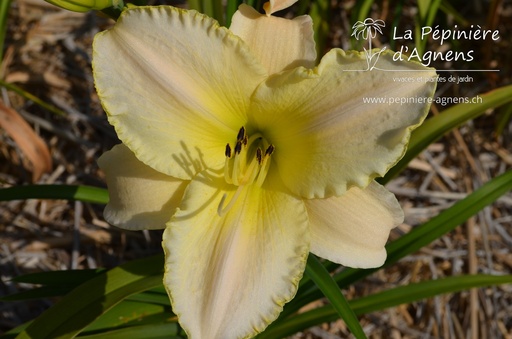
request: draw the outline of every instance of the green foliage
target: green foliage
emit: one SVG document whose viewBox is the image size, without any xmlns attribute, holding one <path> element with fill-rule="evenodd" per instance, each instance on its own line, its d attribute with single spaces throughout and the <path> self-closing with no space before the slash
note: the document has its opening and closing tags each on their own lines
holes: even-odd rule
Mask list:
<svg viewBox="0 0 512 339">
<path fill-rule="evenodd" d="M 12 0 L 2 0 L 0 3 L 0 62 L 1 64 L 3 58 L 4 42 L 6 34 L 7 28 L 7 18 L 9 10 L 11 3 Z"/>
<path fill-rule="evenodd" d="M 328 37 L 330 32 L 330 16 L 331 10 L 330 5 L 330 1 L 326 0 L 317 0 L 311 2 L 309 15 L 313 18 L 314 37 L 316 43 L 317 55 L 319 59 L 325 53 L 326 43 Z"/>
<path fill-rule="evenodd" d="M 0 201 L 18 200 L 25 199 L 56 199 L 77 200 L 87 202 L 102 204 L 108 203 L 108 193 L 106 189 L 89 186 L 65 185 L 25 185 L 23 186 L 16 186 L 0 189 Z"/>
<path fill-rule="evenodd" d="M 81 333 L 85 328 L 98 318 L 127 297 L 161 285 L 163 270 L 163 256 L 157 256 L 134 261 L 121 265 L 102 274 L 97 275 L 81 284 L 51 308 L 35 320 L 19 334 L 17 338 L 69 338 Z"/>
<path fill-rule="evenodd" d="M 421 33 L 422 27 L 431 27 L 434 22 L 437 12 L 441 3 L 441 0 L 418 0 L 418 13 L 416 17 L 415 31 L 415 41 L 417 50 L 419 53 L 419 55 L 423 55 L 428 39 L 421 39 Z"/>
<path fill-rule="evenodd" d="M 43 272 L 29 274 L 13 278 L 12 281 L 21 283 L 42 285 L 30 290 L 21 292 L 0 298 L 0 301 L 18 301 L 53 297 L 65 295 L 85 281 L 91 279 L 104 272 L 104 269 L 98 269 L 94 270 L 73 270 L 65 271 Z"/>
<path fill-rule="evenodd" d="M 306 269 L 306 273 L 315 283 L 321 291 L 329 300 L 336 311 L 340 318 L 344 319 L 348 327 L 356 338 L 367 338 L 355 314 L 334 280 L 326 269 L 313 254 L 309 255 Z"/>
<path fill-rule="evenodd" d="M 485 113 L 488 109 L 497 108 L 508 103 L 512 102 L 512 85 L 502 87 L 481 95 L 481 102 L 473 103 L 463 103 L 455 105 L 447 109 L 440 114 L 427 120 L 412 133 L 409 143 L 407 152 L 403 158 L 392 168 L 380 182 L 385 183 L 402 171 L 412 159 L 418 155 L 431 144 L 436 141 L 444 135 L 460 125 Z"/>
<path fill-rule="evenodd" d="M 361 298 L 349 301 L 349 305 L 356 315 L 362 315 L 402 304 L 418 301 L 425 298 L 429 298 L 446 293 L 450 293 L 457 292 L 472 288 L 501 284 L 507 284 L 512 283 L 512 276 L 474 275 L 466 275 L 464 276 L 450 277 L 441 279 L 421 282 L 395 288 Z M 277 339 L 285 337 L 313 326 L 338 319 L 339 315 L 332 305 L 326 305 L 274 323 L 263 333 L 257 338 L 262 339 Z"/>
</svg>

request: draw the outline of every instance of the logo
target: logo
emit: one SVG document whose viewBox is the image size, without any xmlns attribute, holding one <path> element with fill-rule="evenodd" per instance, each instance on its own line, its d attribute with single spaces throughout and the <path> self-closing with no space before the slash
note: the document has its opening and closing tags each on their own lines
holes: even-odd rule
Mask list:
<svg viewBox="0 0 512 339">
<path fill-rule="evenodd" d="M 383 33 L 381 28 L 386 26 L 383 20 L 375 20 L 371 18 L 368 18 L 363 21 L 365 22 L 357 21 L 352 27 L 353 31 L 351 36 L 354 36 L 358 41 L 361 37 L 365 40 L 368 40 L 369 46 L 368 50 L 363 47 L 366 57 L 368 68 L 365 70 L 373 70 L 379 58 L 381 53 L 387 48 L 385 47 L 378 51 L 374 52 L 372 50 L 372 39 L 376 37 L 377 32 L 382 35 Z"/>
<path fill-rule="evenodd" d="M 439 28 L 438 25 L 434 27 L 426 26 L 421 28 L 418 34 L 414 34 L 412 30 L 406 30 L 402 32 L 398 32 L 396 27 L 393 28 L 393 34 L 392 39 L 395 41 L 409 41 L 414 42 L 414 38 L 436 42 L 439 47 L 445 47 L 444 44 L 449 45 L 448 41 L 482 41 L 488 39 L 496 41 L 500 39 L 500 34 L 498 30 L 483 29 L 478 25 L 472 25 L 468 28 L 463 30 L 456 25 L 450 29 Z M 393 55 L 393 61 L 418 61 L 423 65 L 429 67 L 434 61 L 447 62 L 460 61 L 471 62 L 475 60 L 475 54 L 474 50 L 460 51 L 453 51 L 448 48 L 440 48 L 436 51 L 425 50 L 421 51 L 416 47 L 410 47 L 403 45 Z M 372 40 L 379 34 L 384 35 L 382 30 L 385 26 L 384 20 L 375 20 L 371 18 L 367 18 L 363 21 L 357 21 L 352 27 L 353 32 L 350 34 L 358 40 L 362 39 L 368 41 L 369 49 L 363 48 L 365 53 L 367 64 L 366 72 L 374 69 L 383 70 L 376 67 L 379 57 L 386 47 L 379 50 L 372 50 Z M 499 72 L 499 70 L 480 69 L 476 70 L 444 70 L 448 72 L 455 72 L 459 71 L 469 72 Z M 439 72 L 443 70 L 437 70 Z"/>
</svg>

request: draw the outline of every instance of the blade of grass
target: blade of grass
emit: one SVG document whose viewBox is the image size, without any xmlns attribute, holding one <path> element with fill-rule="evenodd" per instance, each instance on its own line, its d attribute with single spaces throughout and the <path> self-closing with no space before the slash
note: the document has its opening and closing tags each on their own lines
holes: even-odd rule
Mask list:
<svg viewBox="0 0 512 339">
<path fill-rule="evenodd" d="M 35 284 L 56 286 L 69 285 L 78 285 L 85 281 L 105 272 L 106 269 L 100 268 L 98 269 L 70 270 L 60 271 L 39 272 L 21 275 L 13 278 L 11 281 L 31 284 Z"/>
<path fill-rule="evenodd" d="M 106 331 L 110 331 L 130 326 L 132 328 L 138 323 L 142 322 L 144 318 L 163 313 L 167 307 L 161 305 L 150 303 L 139 302 L 127 300 L 124 300 L 102 315 L 87 327 L 86 327 L 82 333 L 83 336 L 102 333 Z"/>
<path fill-rule="evenodd" d="M 149 303 L 156 304 L 164 306 L 171 306 L 169 298 L 167 294 L 168 293 L 154 293 L 146 291 L 146 292 L 141 293 L 133 295 L 127 298 L 126 300 L 143 302 L 145 303 Z"/>
<path fill-rule="evenodd" d="M 212 2 L 213 6 L 213 18 L 214 18 L 218 21 L 221 26 L 224 26 L 226 21 L 224 16 L 225 12 L 223 7 L 222 0 L 209 0 Z"/>
<path fill-rule="evenodd" d="M 314 255 L 310 255 L 308 258 L 307 264 L 305 272 L 315 283 L 322 292 L 329 300 L 336 311 L 340 318 L 344 320 L 349 329 L 356 338 L 367 338 L 356 316 L 336 283 L 325 268 Z"/>
<path fill-rule="evenodd" d="M 11 3 L 11 0 L 2 0 L 0 3 L 0 65 L 3 59 L 3 51 L 5 39 L 7 28 L 7 18 Z"/>
<path fill-rule="evenodd" d="M 308 10 L 310 7 L 313 0 L 301 0 L 303 1 L 298 1 L 297 6 L 297 10 L 296 15 L 299 16 L 309 14 L 308 11 Z"/>
<path fill-rule="evenodd" d="M 434 0 L 430 2 L 428 9 L 427 17 L 425 22 L 424 25 L 429 27 L 433 26 L 433 24 L 438 12 L 440 4 L 441 4 L 441 0 Z M 422 39 L 425 40 L 425 46 L 426 44 L 426 40 L 428 39 Z"/>
<path fill-rule="evenodd" d="M 481 115 L 491 108 L 496 108 L 512 101 L 512 85 L 508 85 L 481 95 L 481 102 L 477 103 L 462 103 L 451 107 L 445 110 L 440 114 L 427 120 L 412 133 L 406 154 L 379 182 L 383 184 L 390 180 L 404 169 L 405 169 L 408 163 L 431 144 L 448 132 L 467 121 L 475 118 Z"/>
<path fill-rule="evenodd" d="M 237 10 L 241 3 L 242 5 L 243 1 L 239 0 L 227 0 L 226 10 L 226 14 L 225 21 L 226 27 L 229 27 L 231 24 L 232 17 Z"/>
<path fill-rule="evenodd" d="M 503 276 L 483 275 L 467 275 L 465 276 L 451 277 L 435 280 L 421 282 L 398 287 L 368 296 L 350 301 L 349 304 L 354 312 L 359 316 L 398 305 L 412 302 L 446 293 L 451 293 L 473 288 L 501 284 L 512 283 L 512 275 Z M 316 325 L 327 322 L 334 321 L 339 318 L 339 315 L 332 305 L 327 305 L 289 318 L 273 324 L 263 333 L 257 338 L 266 339 L 283 338 Z"/>
<path fill-rule="evenodd" d="M 180 339 L 184 337 L 178 336 L 179 328 L 176 323 L 165 323 L 163 324 L 154 324 L 139 326 L 131 326 L 127 328 L 109 331 L 103 333 L 81 336 L 77 338 L 96 339 L 138 339 L 142 338 L 149 339 Z"/>
<path fill-rule="evenodd" d="M 197 11 L 203 13 L 203 11 L 202 0 L 188 0 L 189 8 Z"/>
<path fill-rule="evenodd" d="M 102 204 L 108 203 L 109 198 L 107 190 L 102 188 L 89 186 L 73 185 L 24 185 L 0 189 L 0 201 L 20 200 L 31 199 L 53 199 L 76 200 L 93 203 Z"/>
<path fill-rule="evenodd" d="M 496 135 L 501 136 L 506 127 L 512 120 L 512 104 L 510 104 L 505 107 L 504 106 L 498 117 L 498 120 L 496 126 Z"/>
<path fill-rule="evenodd" d="M 459 11 L 454 8 L 448 1 L 442 1 L 440 4 L 439 9 L 448 15 L 451 15 L 455 21 L 459 23 L 464 26 L 468 26 L 469 24 L 467 20 L 461 15 Z"/>
<path fill-rule="evenodd" d="M 425 50 L 428 39 L 422 39 L 422 27 L 431 27 L 434 20 L 438 11 L 441 0 L 418 0 L 418 13 L 415 19 L 416 23 L 415 28 L 415 44 L 419 55 L 423 55 Z"/>
<path fill-rule="evenodd" d="M 405 0 L 399 0 L 401 1 L 396 1 L 393 12 L 393 20 L 391 26 L 392 27 L 398 27 L 401 19 L 404 17 L 402 15 L 403 11 L 403 7 Z M 397 45 L 395 39 L 391 39 L 391 41 L 389 41 L 391 50 L 395 50 Z"/>
<path fill-rule="evenodd" d="M 330 2 L 327 0 L 316 0 L 311 3 L 310 13 L 309 14 L 313 21 L 314 37 L 316 45 L 317 55 L 318 58 L 324 55 L 324 51 L 326 47 L 330 29 Z"/>
<path fill-rule="evenodd" d="M 43 108 L 59 116 L 66 116 L 68 114 L 58 108 L 43 101 L 36 96 L 11 83 L 8 83 L 0 79 L 0 86 L 5 87 L 5 88 L 14 92 L 26 99 L 31 101 Z"/>
<path fill-rule="evenodd" d="M 217 0 L 202 0 L 202 13 L 205 14 L 210 17 L 214 17 L 214 12 L 213 8 L 214 6 L 213 2 Z"/>
<path fill-rule="evenodd" d="M 62 296 L 68 293 L 83 282 L 101 274 L 106 270 L 102 269 L 92 269 L 90 270 L 78 270 L 58 271 L 42 272 L 27 274 L 15 277 L 11 280 L 19 283 L 38 284 L 43 286 L 13 294 L 1 297 L 0 296 L 0 301 L 15 301 L 46 298 L 51 297 Z"/>
<path fill-rule="evenodd" d="M 69 338 L 76 336 L 87 326 L 117 304 L 129 296 L 162 285 L 163 255 L 132 261 L 112 269 L 107 272 L 87 281 L 75 289 L 31 323 L 27 328 L 18 335 L 17 339 L 34 338 L 48 339 Z"/>
<path fill-rule="evenodd" d="M 43 286 L 28 290 L 27 290 L 1 297 L 0 298 L 0 302 L 4 302 L 21 301 L 41 299 L 62 296 L 70 292 L 74 288 L 71 286 Z"/>
<path fill-rule="evenodd" d="M 375 0 L 366 0 L 362 1 L 358 1 L 356 4 L 356 9 L 355 13 L 357 14 L 356 20 L 353 22 L 360 21 L 364 21 L 368 16 L 370 12 L 371 6 L 373 5 L 374 1 Z"/>
</svg>

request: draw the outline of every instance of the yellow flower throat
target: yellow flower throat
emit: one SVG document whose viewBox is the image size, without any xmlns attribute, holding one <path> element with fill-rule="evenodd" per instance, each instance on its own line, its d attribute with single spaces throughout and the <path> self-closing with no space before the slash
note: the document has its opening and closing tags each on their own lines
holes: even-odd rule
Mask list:
<svg viewBox="0 0 512 339">
<path fill-rule="evenodd" d="M 241 127 L 237 135 L 237 140 L 233 148 L 229 143 L 226 145 L 225 152 L 226 159 L 224 169 L 224 176 L 227 183 L 238 186 L 237 190 L 225 208 L 224 206 L 226 195 L 224 195 L 218 207 L 218 213 L 221 217 L 231 208 L 245 185 L 255 184 L 261 187 L 267 175 L 270 165 L 270 160 L 271 156 L 275 150 L 275 146 L 267 142 L 259 132 L 248 137 L 245 127 Z"/>
<path fill-rule="evenodd" d="M 226 158 L 224 173 L 225 179 L 227 183 L 239 186 L 255 183 L 261 187 L 267 175 L 270 164 L 270 158 L 275 149 L 274 145 L 268 143 L 261 134 L 257 133 L 249 137 L 248 136 L 243 126 L 238 132 L 236 144 L 233 149 L 229 143 L 226 146 L 225 154 Z"/>
</svg>

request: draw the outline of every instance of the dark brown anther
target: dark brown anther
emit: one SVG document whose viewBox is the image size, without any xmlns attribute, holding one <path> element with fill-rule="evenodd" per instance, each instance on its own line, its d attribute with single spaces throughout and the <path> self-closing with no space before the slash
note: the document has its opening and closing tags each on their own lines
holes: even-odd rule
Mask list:
<svg viewBox="0 0 512 339">
<path fill-rule="evenodd" d="M 273 153 L 275 149 L 274 145 L 270 144 L 266 150 L 265 152 L 265 156 L 269 156 Z"/>
<path fill-rule="evenodd" d="M 225 152 L 225 156 L 229 158 L 231 158 L 232 151 L 230 146 L 229 143 L 226 145 Z"/>
<path fill-rule="evenodd" d="M 248 140 L 248 138 L 246 134 L 245 136 L 242 142 L 243 142 L 244 146 L 247 146 Z"/>
<path fill-rule="evenodd" d="M 244 140 L 245 137 L 246 139 L 245 128 L 242 126 L 239 131 L 237 137 L 237 141 L 241 141 Z"/>
<path fill-rule="evenodd" d="M 237 142 L 234 149 L 235 153 L 236 154 L 240 154 L 242 149 L 242 143 L 240 140 L 238 141 Z"/>
<path fill-rule="evenodd" d="M 259 164 L 261 164 L 262 160 L 262 150 L 259 148 L 257 148 L 256 152 L 256 156 Z"/>
</svg>

